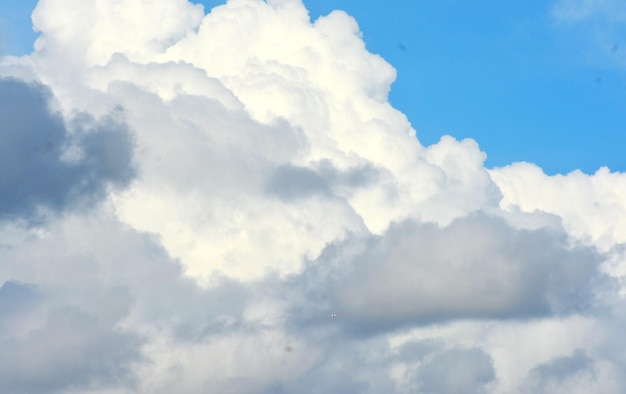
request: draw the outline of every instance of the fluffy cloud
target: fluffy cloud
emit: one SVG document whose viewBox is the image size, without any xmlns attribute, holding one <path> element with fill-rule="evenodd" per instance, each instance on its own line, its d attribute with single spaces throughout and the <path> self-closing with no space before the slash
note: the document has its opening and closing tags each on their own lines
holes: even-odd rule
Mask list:
<svg viewBox="0 0 626 394">
<path fill-rule="evenodd" d="M 594 175 L 587 175 L 579 171 L 575 171 L 567 175 L 548 176 L 537 166 L 527 163 L 517 163 L 506 167 L 491 170 L 492 177 L 506 197 L 500 202 L 502 206 L 509 209 L 514 207 L 526 212 L 541 211 L 553 213 L 562 218 L 565 226 L 571 234 L 577 238 L 605 248 L 626 242 L 626 226 L 623 221 L 626 217 L 626 208 L 623 203 L 626 196 L 626 178 L 620 173 L 611 173 L 607 167 L 600 168 Z"/>
<path fill-rule="evenodd" d="M 299 290 L 310 286 L 299 308 L 306 311 L 318 301 L 319 307 L 308 313 L 326 316 L 333 313 L 337 314 L 336 322 L 341 323 L 358 332 L 386 330 L 398 327 L 467 318 L 474 319 L 497 318 L 501 319 L 539 317 L 552 314 L 566 314 L 584 311 L 595 302 L 592 287 L 598 279 L 599 256 L 589 249 L 568 247 L 564 234 L 557 231 L 512 229 L 501 219 L 478 215 L 460 219 L 441 229 L 434 225 L 408 222 L 395 225 L 381 237 L 329 247 L 310 267 L 295 286 Z"/>
<path fill-rule="evenodd" d="M 0 218 L 32 217 L 41 209 L 62 210 L 68 206 L 102 197 L 107 185 L 121 186 L 129 182 L 133 175 L 132 161 L 133 143 L 132 138 L 125 126 L 113 114 L 99 121 L 86 114 L 82 114 L 65 123 L 61 117 L 51 112 L 49 100 L 50 93 L 41 85 L 29 84 L 13 79 L 0 79 L 0 115 L 3 125 L 0 135 L 0 203 L 2 207 Z"/>
<path fill-rule="evenodd" d="M 482 392 L 565 391 L 580 384 L 592 391 L 621 392 L 626 386 L 620 376 L 626 365 L 613 345 L 624 322 L 619 284 L 624 270 L 626 177 L 603 168 L 593 175 L 578 173 L 549 177 L 532 164 L 520 163 L 488 170 L 477 142 L 444 136 L 437 144 L 422 147 L 405 116 L 386 101 L 396 71 L 380 57 L 367 51 L 355 20 L 340 10 L 312 22 L 299 0 L 233 0 L 206 13 L 186 0 L 128 1 L 41 0 L 33 14 L 34 27 L 41 32 L 34 54 L 0 61 L 0 280 L 0 390 L 15 392 L 269 393 L 284 392 Z"/>
</svg>

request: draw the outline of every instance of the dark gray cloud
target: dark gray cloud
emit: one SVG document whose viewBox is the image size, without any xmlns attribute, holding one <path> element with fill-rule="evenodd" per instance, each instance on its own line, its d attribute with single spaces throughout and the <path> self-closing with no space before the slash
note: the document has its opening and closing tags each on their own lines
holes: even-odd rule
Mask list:
<svg viewBox="0 0 626 394">
<path fill-rule="evenodd" d="M 133 175 L 132 161 L 133 151 L 132 136 L 121 121 L 118 113 L 97 121 L 87 115 L 80 115 L 67 126 L 61 117 L 50 109 L 51 92 L 41 84 L 28 83 L 15 79 L 0 79 L 0 219 L 32 216 L 40 207 L 61 210 L 78 203 L 98 200 L 107 184 L 123 185 L 129 182 Z"/>
<path fill-rule="evenodd" d="M 570 246 L 566 235 L 558 230 L 523 230 L 512 228 L 501 219 L 479 214 L 460 219 L 443 228 L 409 221 L 394 225 L 381 237 L 360 238 L 329 246 L 319 259 L 310 263 L 309 269 L 300 277 L 294 279 L 294 287 L 305 288 L 303 297 L 293 310 L 295 318 L 306 324 L 325 324 L 331 314 L 337 314 L 333 322 L 361 332 L 376 331 L 457 319 L 526 318 L 581 312 L 589 308 L 594 299 L 593 284 L 599 278 L 598 265 L 602 258 L 592 249 Z"/>
</svg>

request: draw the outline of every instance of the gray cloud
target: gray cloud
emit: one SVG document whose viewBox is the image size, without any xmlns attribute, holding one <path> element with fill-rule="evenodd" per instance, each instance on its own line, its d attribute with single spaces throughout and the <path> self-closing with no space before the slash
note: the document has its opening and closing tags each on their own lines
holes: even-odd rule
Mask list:
<svg viewBox="0 0 626 394">
<path fill-rule="evenodd" d="M 40 299 L 40 294 L 34 286 L 13 281 L 6 281 L 0 288 L 0 323 L 12 315 L 17 314 L 30 309 L 37 304 Z"/>
<path fill-rule="evenodd" d="M 315 348 L 324 350 L 323 356 L 301 376 L 286 377 L 262 390 L 250 390 L 251 381 L 243 392 L 284 393 L 296 392 L 313 393 L 339 392 L 344 393 L 387 393 L 391 392 L 414 393 L 482 393 L 487 385 L 495 380 L 496 376 L 491 357 L 479 348 L 445 348 L 443 343 L 430 340 L 409 343 L 404 345 L 397 351 L 391 351 L 388 342 L 381 336 L 364 339 L 327 337 L 319 331 L 312 335 L 310 342 L 315 343 Z M 394 366 L 406 366 L 404 377 L 401 381 L 392 379 L 389 373 Z M 302 349 L 291 349 L 293 353 Z"/>
<path fill-rule="evenodd" d="M 0 392 L 32 393 L 63 392 L 88 392 L 100 389 L 115 389 L 148 392 L 153 390 L 139 388 L 137 371 L 157 361 L 144 347 L 157 335 L 169 338 L 173 346 L 202 346 L 229 335 L 246 334 L 254 335 L 264 329 L 244 321 L 243 315 L 253 296 L 251 289 L 234 280 L 214 276 L 210 287 L 202 288 L 185 276 L 179 263 L 168 255 L 156 237 L 136 231 L 118 222 L 109 215 L 96 210 L 88 221 L 82 212 L 69 214 L 46 223 L 45 235 L 11 238 L 6 229 L 17 224 L 5 224 L 0 230 L 5 235 L 0 253 L 0 278 L 7 280 L 0 289 L 0 363 Z M 147 333 L 140 327 L 149 327 Z"/>
<path fill-rule="evenodd" d="M 74 119 L 69 126 L 74 130 L 69 131 L 61 117 L 50 110 L 51 93 L 44 86 L 33 83 L 29 84 L 15 79 L 0 79 L 0 183 L 0 219 L 32 216 L 41 207 L 57 210 L 61 210 L 79 203 L 101 198 L 106 184 L 121 186 L 129 182 L 133 175 L 132 165 L 133 147 L 132 137 L 118 116 L 112 115 L 98 121 L 84 114 Z M 75 157 L 67 157 L 70 149 L 75 151 Z"/>
<path fill-rule="evenodd" d="M 325 337 L 317 333 L 317 338 L 311 340 L 318 349 L 324 349 L 323 356 L 319 358 L 318 362 L 307 370 L 305 374 L 296 378 L 288 378 L 269 387 L 264 393 L 290 393 L 294 392 L 311 393 L 375 393 L 396 392 L 393 381 L 388 374 L 388 369 L 392 360 L 389 356 L 388 344 L 383 338 L 371 338 L 367 340 L 359 341 Z"/>
<path fill-rule="evenodd" d="M 409 362 L 413 362 L 418 360 L 422 360 L 426 357 L 439 351 L 442 350 L 443 345 L 441 342 L 431 339 L 425 339 L 427 340 L 415 341 L 411 341 L 402 345 L 396 352 L 395 357 L 400 360 Z"/>
<path fill-rule="evenodd" d="M 274 171 L 269 180 L 267 186 L 267 191 L 284 200 L 289 200 L 301 198 L 316 194 L 327 195 L 330 193 L 329 186 L 324 178 L 308 168 L 291 166 L 280 166 Z"/>
<path fill-rule="evenodd" d="M 591 368 L 593 367 L 593 361 L 583 350 L 578 349 L 570 356 L 559 357 L 547 363 L 542 364 L 534 368 L 532 372 L 538 376 L 542 381 L 553 380 L 563 380 L 566 378 Z"/>
<path fill-rule="evenodd" d="M 521 230 L 510 227 L 501 219 L 479 214 L 458 219 L 445 228 L 408 221 L 393 226 L 383 236 L 357 239 L 329 246 L 319 259 L 311 263 L 308 271 L 294 281 L 296 287 L 306 286 L 307 290 L 301 306 L 294 309 L 294 316 L 309 324 L 326 321 L 329 314 L 337 313 L 336 322 L 361 332 L 385 330 L 408 325 L 420 325 L 456 319 L 527 318 L 582 312 L 590 307 L 594 298 L 592 288 L 599 275 L 597 270 L 601 258 L 593 249 L 569 246 L 566 235 L 556 230 Z"/>
<path fill-rule="evenodd" d="M 416 378 L 420 393 L 437 394 L 472 394 L 485 392 L 485 385 L 494 380 L 496 376 L 490 356 L 480 349 L 453 349 L 435 355 L 420 367 Z"/>
<path fill-rule="evenodd" d="M 349 196 L 359 189 L 374 184 L 381 176 L 382 171 L 368 164 L 344 170 L 337 169 L 329 160 L 324 160 L 314 164 L 312 168 L 289 165 L 278 166 L 270 175 L 266 184 L 266 192 L 286 201 L 295 200 L 310 197 L 315 195 L 328 197 L 333 196 L 340 196 L 345 197 Z"/>
<path fill-rule="evenodd" d="M 409 343 L 392 353 L 385 335 L 398 327 L 459 318 L 517 318 L 578 310 L 561 299 L 574 295 L 574 302 L 589 302 L 588 284 L 581 276 L 594 276 L 597 256 L 589 250 L 569 249 L 559 232 L 515 230 L 499 219 L 481 215 L 467 217 L 445 228 L 405 221 L 381 236 L 349 241 L 329 247 L 303 274 L 285 278 L 274 276 L 248 283 L 213 276 L 210 286 L 202 288 L 185 276 L 179 263 L 168 256 L 156 237 L 134 230 L 105 215 L 89 219 L 78 215 L 75 220 L 48 223 L 48 236 L 5 241 L 9 246 L 0 249 L 0 277 L 13 279 L 0 288 L 0 308 L 16 301 L 23 312 L 10 314 L 0 326 L 1 345 L 7 352 L 2 367 L 15 357 L 20 361 L 9 366 L 3 389 L 16 392 L 92 391 L 102 388 L 121 388 L 142 392 L 154 392 L 138 371 L 150 371 L 162 357 L 182 352 L 181 360 L 174 358 L 170 367 L 176 372 L 170 385 L 162 382 L 155 385 L 166 392 L 177 389 L 199 394 L 207 384 L 217 389 L 213 392 L 270 393 L 293 392 L 313 393 L 328 392 L 364 393 L 407 392 L 440 393 L 459 392 L 480 392 L 496 378 L 490 356 L 480 349 L 451 348 L 442 342 L 430 340 Z M 193 384 L 194 373 L 185 374 L 184 357 L 212 359 L 232 350 L 237 372 Z M 482 304 L 486 296 L 472 298 L 465 288 L 459 289 L 468 300 L 461 304 L 459 295 L 449 294 L 457 283 L 470 280 L 454 262 L 481 273 L 491 297 L 510 300 L 499 308 Z M 433 275 L 449 274 L 447 287 L 412 292 L 402 289 L 397 271 L 418 282 L 412 265 L 427 265 Z M 389 311 L 380 309 L 364 310 L 347 302 L 340 290 L 348 288 L 373 304 L 389 305 Z M 395 363 L 419 364 L 409 367 L 410 384 L 398 386 L 388 373 Z M 271 312 L 263 312 L 261 322 L 248 314 L 266 300 L 284 305 L 285 311 L 277 310 L 275 320 L 267 318 Z M 152 354 L 143 346 L 166 337 L 170 352 Z M 373 287 L 366 293 L 358 279 L 370 281 L 374 274 L 389 290 Z M 245 359 L 268 358 L 268 362 L 250 368 Z M 516 278 L 495 273 L 507 270 L 497 264 L 511 265 Z M 515 289 L 528 287 L 540 293 L 534 297 Z M 441 257 L 453 245 L 457 248 L 448 255 L 456 260 Z M 561 279 L 554 279 L 554 269 L 564 273 Z M 315 318 L 312 324 L 303 324 L 303 317 Z M 280 373 L 289 364 L 296 372 Z M 393 302 L 416 307 L 394 308 Z M 503 281 L 502 289 L 489 281 Z M 435 308 L 442 308 L 440 316 L 432 313 Z M 272 360 L 280 352 L 281 364 Z M 286 311 L 286 327 L 280 321 Z M 149 326 L 149 334 L 137 328 Z M 573 288 L 578 287 L 582 294 L 577 296 Z M 383 263 L 385 269 L 373 270 Z M 38 355 L 34 361 L 27 356 Z"/>
<path fill-rule="evenodd" d="M 51 310 L 43 327 L 25 334 L 23 338 L 18 337 L 0 338 L 0 346 L 3 350 L 0 354 L 0 391 L 15 393 L 51 393 L 66 389 L 89 389 L 127 386 L 132 383 L 131 364 L 140 361 L 139 351 L 141 342 L 136 335 L 113 329 L 86 312 L 77 308 L 69 306 Z"/>
<path fill-rule="evenodd" d="M 622 391 L 619 387 L 624 385 L 619 382 L 622 378 L 617 379 L 611 376 L 606 376 L 606 371 L 596 368 L 597 362 L 592 358 L 583 349 L 577 349 L 571 355 L 558 357 L 534 367 L 529 373 L 525 388 L 525 392 L 542 393 L 568 393 L 573 392 L 577 393 L 596 392 L 617 392 Z"/>
</svg>

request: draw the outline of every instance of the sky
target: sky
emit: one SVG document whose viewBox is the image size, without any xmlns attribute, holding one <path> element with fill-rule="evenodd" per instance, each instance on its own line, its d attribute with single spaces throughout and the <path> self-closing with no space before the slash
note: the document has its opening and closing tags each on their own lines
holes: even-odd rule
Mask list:
<svg viewBox="0 0 626 394">
<path fill-rule="evenodd" d="M 434 144 L 444 135 L 475 139 L 487 153 L 487 167 L 500 167 L 518 161 L 536 162 L 549 174 L 565 174 L 578 169 L 590 174 L 604 165 L 615 171 L 624 171 L 626 167 L 621 148 L 626 142 L 626 115 L 623 109 L 626 104 L 626 29 L 623 22 L 624 7 L 616 0 L 601 1 L 597 11 L 586 11 L 592 1 L 538 2 L 515 4 L 483 0 L 466 4 L 450 1 L 383 1 L 310 0 L 305 2 L 313 20 L 336 9 L 344 10 L 356 18 L 369 51 L 381 55 L 397 69 L 397 77 L 389 96 L 390 103 L 407 115 L 423 144 Z M 3 1 L 0 5 L 0 28 L 6 54 L 19 55 L 30 53 L 37 35 L 32 28 L 30 14 L 37 0 L 17 2 Z M 225 0 L 196 1 L 208 9 L 223 4 Z M 572 5 L 584 9 L 585 14 L 561 11 Z"/>
<path fill-rule="evenodd" d="M 626 393 L 626 300 L 626 177 L 619 154 L 624 123 L 624 6 L 620 1 L 558 0 L 526 4 L 422 2 L 364 2 L 277 0 L 236 0 L 196 3 L 185 0 L 42 0 L 0 3 L 3 51 L 0 67 L 0 392 L 23 393 L 591 393 Z"/>
</svg>

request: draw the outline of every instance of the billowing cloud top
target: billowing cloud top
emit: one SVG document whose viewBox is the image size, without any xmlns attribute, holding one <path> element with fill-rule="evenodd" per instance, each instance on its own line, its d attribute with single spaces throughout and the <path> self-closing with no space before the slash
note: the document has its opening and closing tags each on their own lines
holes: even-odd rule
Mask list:
<svg viewBox="0 0 626 394">
<path fill-rule="evenodd" d="M 365 48 L 356 20 L 339 10 L 312 22 L 300 0 L 233 0 L 208 12 L 185 0 L 41 0 L 33 13 L 34 28 L 41 33 L 32 55 L 0 61 L 0 349 L 0 392 L 131 393 L 421 392 L 425 393 L 586 392 L 620 393 L 626 389 L 620 334 L 623 320 L 624 243 L 626 239 L 626 176 L 602 168 L 595 174 L 545 175 L 539 167 L 525 162 L 488 170 L 477 142 L 444 136 L 436 145 L 421 146 L 407 118 L 388 103 L 387 96 L 396 73 L 392 66 Z"/>
</svg>

